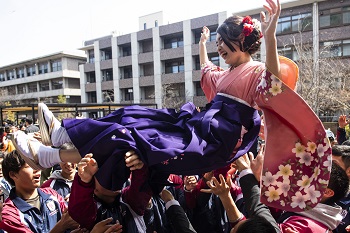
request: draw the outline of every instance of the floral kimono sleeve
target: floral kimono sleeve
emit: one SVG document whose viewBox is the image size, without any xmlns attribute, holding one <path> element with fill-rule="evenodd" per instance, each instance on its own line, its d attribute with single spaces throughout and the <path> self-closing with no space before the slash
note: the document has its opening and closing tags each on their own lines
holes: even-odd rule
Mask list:
<svg viewBox="0 0 350 233">
<path fill-rule="evenodd" d="M 208 62 L 201 65 L 201 75 L 202 73 L 201 82 L 201 87 L 209 103 L 216 95 L 217 93 L 216 86 L 217 88 L 217 81 L 222 75 L 225 71 L 220 67 L 215 65 L 211 62 Z"/>
<path fill-rule="evenodd" d="M 267 70 L 264 71 L 258 81 L 259 83 L 256 90 L 256 97 L 255 101 L 259 108 L 263 111 L 265 123 L 265 156 L 261 182 L 261 201 L 266 205 L 292 212 L 298 212 L 307 210 L 312 208 L 320 201 L 327 186 L 330 174 L 331 164 L 331 148 L 322 123 L 305 101 L 294 91 L 295 85 L 292 80 L 297 80 L 297 68 L 294 62 L 285 58 L 281 63 L 283 77 L 279 79 Z"/>
</svg>

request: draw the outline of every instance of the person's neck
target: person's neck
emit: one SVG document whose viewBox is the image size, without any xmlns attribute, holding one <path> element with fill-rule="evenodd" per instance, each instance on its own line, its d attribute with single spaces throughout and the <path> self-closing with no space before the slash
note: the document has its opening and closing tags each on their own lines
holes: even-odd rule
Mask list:
<svg viewBox="0 0 350 233">
<path fill-rule="evenodd" d="M 250 56 L 248 57 L 244 57 L 246 58 L 241 59 L 236 63 L 235 64 L 231 64 L 231 68 L 233 69 L 243 64 L 253 61 L 252 57 Z"/>
<path fill-rule="evenodd" d="M 21 198 L 25 200 L 31 199 L 37 196 L 38 196 L 38 192 L 36 187 L 34 190 L 32 190 L 18 189 L 18 187 L 16 187 L 16 195 Z"/>
</svg>

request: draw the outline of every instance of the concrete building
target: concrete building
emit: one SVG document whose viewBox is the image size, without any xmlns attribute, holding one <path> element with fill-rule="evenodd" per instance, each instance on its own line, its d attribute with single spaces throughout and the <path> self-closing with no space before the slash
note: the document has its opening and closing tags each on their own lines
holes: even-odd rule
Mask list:
<svg viewBox="0 0 350 233">
<path fill-rule="evenodd" d="M 217 53 L 215 41 L 216 34 L 215 30 L 231 13 L 223 12 L 161 26 L 162 13 L 157 13 L 141 17 L 139 25 L 141 31 L 119 36 L 108 36 L 91 40 L 85 42 L 85 47 L 81 49 L 87 53 L 87 63 L 80 66 L 81 78 L 82 103 L 101 103 L 110 101 L 123 104 L 144 103 L 156 103 L 159 108 L 163 107 L 164 93 L 164 86 L 172 85 L 173 96 L 183 97 L 186 101 L 191 101 L 198 106 L 204 106 L 207 102 L 200 87 L 199 40 L 203 25 L 209 27 L 212 34 L 207 46 L 209 56 L 212 61 L 223 68 L 227 67 Z M 282 3 L 282 11 L 277 31 L 278 43 L 279 50 L 286 56 L 297 61 L 296 52 L 291 44 L 290 37 L 302 33 L 305 40 L 309 41 L 314 48 L 313 53 L 314 58 L 319 57 L 319 48 L 331 44 L 330 50 L 334 52 L 332 56 L 350 56 L 350 0 L 301 0 Z M 250 15 L 254 18 L 260 19 L 259 14 L 263 7 L 244 12 L 233 12 L 238 15 Z M 263 46 L 257 59 L 265 60 Z"/>
<path fill-rule="evenodd" d="M 12 105 L 19 104 L 31 104 L 43 101 L 47 103 L 57 103 L 57 98 L 61 95 L 65 97 L 67 103 L 81 103 L 80 78 L 79 65 L 86 62 L 86 55 L 81 51 L 78 50 L 73 52 L 60 52 L 31 59 L 2 67 L 0 67 L 0 102 L 5 102 L 9 101 Z"/>
</svg>

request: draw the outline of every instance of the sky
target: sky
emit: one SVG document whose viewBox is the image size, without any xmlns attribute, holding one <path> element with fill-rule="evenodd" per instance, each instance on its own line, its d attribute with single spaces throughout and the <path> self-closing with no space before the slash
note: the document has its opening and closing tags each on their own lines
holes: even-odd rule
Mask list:
<svg viewBox="0 0 350 233">
<path fill-rule="evenodd" d="M 118 34 L 126 34 L 138 31 L 139 24 L 138 23 L 139 17 L 153 13 L 163 11 L 163 17 L 167 19 L 172 23 L 216 13 L 226 11 L 228 16 L 232 13 L 244 11 L 261 7 L 265 4 L 265 0 L 246 0 L 242 1 L 226 0 L 176 0 L 172 1 L 150 0 L 63 0 L 56 1 L 49 0 L 0 0 L 0 67 L 63 51 L 69 51 L 76 50 L 83 47 L 84 41 L 110 35 L 114 30 Z"/>
</svg>

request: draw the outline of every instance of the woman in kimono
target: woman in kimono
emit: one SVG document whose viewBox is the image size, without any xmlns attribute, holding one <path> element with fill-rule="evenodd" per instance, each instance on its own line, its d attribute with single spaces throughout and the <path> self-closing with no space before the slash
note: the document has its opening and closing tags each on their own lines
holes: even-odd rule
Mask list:
<svg viewBox="0 0 350 233">
<path fill-rule="evenodd" d="M 122 108 L 99 120 L 85 119 L 65 119 L 61 124 L 43 103 L 39 103 L 38 117 L 41 130 L 42 143 L 24 134 L 16 133 L 13 140 L 16 148 L 32 167 L 49 167 L 59 162 L 78 162 L 86 153 L 93 153 L 101 171 L 95 175 L 105 188 L 113 190 L 120 189 L 131 171 L 125 167 L 124 154 L 131 149 L 136 151 L 143 163 L 161 174 L 177 174 L 188 175 L 201 174 L 227 165 L 246 153 L 257 138 L 260 127 L 259 109 L 263 112 L 265 123 L 265 137 L 266 143 L 265 160 L 261 184 L 263 202 L 271 206 L 295 212 L 311 208 L 318 203 L 328 182 L 331 150 L 322 123 L 306 103 L 294 90 L 298 76 L 298 68 L 290 59 L 278 57 L 275 33 L 279 15 L 281 11 L 279 1 L 266 0 L 265 8 L 269 14 L 268 18 L 261 12 L 261 29 L 258 21 L 249 17 L 228 17 L 217 30 L 216 44 L 218 53 L 230 68 L 225 70 L 213 65 L 208 59 L 205 44 L 209 35 L 209 29 L 204 26 L 199 45 L 202 74 L 201 84 L 209 103 L 204 111 L 198 112 L 192 103 L 187 103 L 177 112 L 173 109 L 150 109 L 134 106 Z M 266 50 L 266 63 L 253 61 L 251 55 L 258 50 L 264 35 Z M 71 141 L 77 149 L 73 150 L 60 150 L 49 146 L 57 147 Z"/>
</svg>

